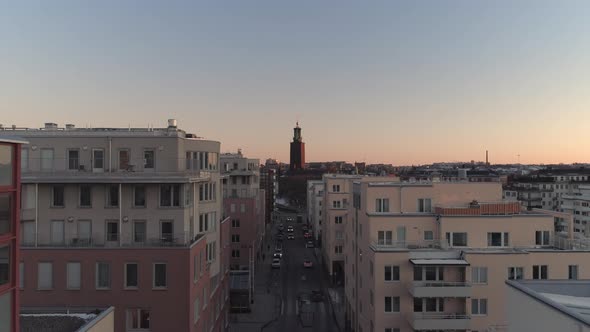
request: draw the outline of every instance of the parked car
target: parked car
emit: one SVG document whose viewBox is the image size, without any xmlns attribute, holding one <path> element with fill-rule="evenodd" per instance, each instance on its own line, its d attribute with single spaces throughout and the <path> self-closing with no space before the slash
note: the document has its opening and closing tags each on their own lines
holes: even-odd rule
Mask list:
<svg viewBox="0 0 590 332">
<path fill-rule="evenodd" d="M 282 257 L 282 253 L 280 252 L 275 252 L 273 255 L 273 259 L 276 258 L 277 258 L 281 259 Z"/>
<path fill-rule="evenodd" d="M 307 248 L 314 248 L 314 244 L 313 241 L 309 240 L 308 242 L 307 240 L 306 247 Z"/>
<path fill-rule="evenodd" d="M 304 238 L 307 238 L 305 239 L 310 238 L 312 237 L 311 233 L 305 232 L 304 234 Z"/>
<path fill-rule="evenodd" d="M 271 266 L 273 269 L 276 268 L 280 268 L 281 266 L 281 260 L 278 258 L 273 258 L 273 260 L 271 264 Z"/>
<path fill-rule="evenodd" d="M 303 262 L 304 269 L 305 268 L 313 268 L 313 262 L 311 260 L 307 259 L 306 258 Z"/>
<path fill-rule="evenodd" d="M 288 240 L 294 240 L 295 238 L 293 234 L 289 234 L 287 237 Z"/>
<path fill-rule="evenodd" d="M 293 226 L 288 226 L 287 228 L 287 232 L 294 232 Z"/>
</svg>

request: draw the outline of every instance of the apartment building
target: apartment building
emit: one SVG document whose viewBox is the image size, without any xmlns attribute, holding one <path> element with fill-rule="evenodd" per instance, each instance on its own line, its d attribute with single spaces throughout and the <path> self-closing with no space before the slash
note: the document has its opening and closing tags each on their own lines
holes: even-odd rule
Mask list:
<svg viewBox="0 0 590 332">
<path fill-rule="evenodd" d="M 50 122 L 40 129 L 16 128 L 1 130 L 0 137 L 14 134 L 31 142 L 21 150 L 22 198 L 20 221 L 21 254 L 20 271 L 21 305 L 29 307 L 115 306 L 115 331 L 224 331 L 227 320 L 228 279 L 229 264 L 226 268 L 221 258 L 229 246 L 221 246 L 222 217 L 218 157 L 221 143 L 202 139 L 177 128 L 175 120 L 170 120 L 166 128 L 75 128 L 72 124 L 61 128 Z M 178 310 L 178 302 L 184 307 L 191 310 Z"/>
<path fill-rule="evenodd" d="M 260 164 L 259 159 L 252 159 L 244 157 L 239 149 L 238 154 L 226 153 L 221 155 L 220 160 L 223 178 L 223 207 L 224 213 L 231 221 L 230 235 L 231 239 L 231 253 L 230 266 L 232 270 L 249 270 L 254 268 L 254 263 L 260 256 L 266 229 L 265 224 L 265 192 L 259 187 L 260 177 Z"/>
<path fill-rule="evenodd" d="M 379 331 L 394 332 L 417 331 L 488 331 L 499 330 L 507 325 L 506 309 L 507 301 L 505 279 L 590 279 L 590 242 L 575 241 L 571 225 L 563 232 L 554 232 L 554 217 L 559 216 L 571 223 L 566 214 L 543 210 L 523 211 L 519 202 L 502 202 L 502 188 L 500 182 L 403 182 L 364 178 L 353 182 L 353 203 L 348 207 L 349 221 L 345 227 L 345 287 L 347 323 L 353 331 Z"/>
<path fill-rule="evenodd" d="M 18 263 L 20 259 L 19 238 L 19 224 L 20 186 L 20 172 L 21 146 L 27 144 L 24 140 L 6 136 L 0 138 L 0 331 L 13 332 L 20 331 L 19 324 L 19 291 L 18 282 L 20 275 Z"/>
<path fill-rule="evenodd" d="M 574 231 L 586 237 L 590 237 L 590 184 L 580 184 L 577 188 L 577 192 L 570 194 L 566 194 L 561 197 L 563 202 L 561 205 L 561 211 L 572 215 L 574 219 Z"/>
<path fill-rule="evenodd" d="M 315 241 L 321 246 L 322 219 L 323 207 L 324 183 L 322 180 L 309 180 L 307 183 L 307 209 L 308 223 L 312 226 L 313 234 Z"/>
<path fill-rule="evenodd" d="M 277 196 L 279 191 L 278 182 L 278 167 L 270 166 L 265 165 L 260 168 L 260 189 L 265 191 L 265 223 L 270 226 L 273 216 L 276 206 L 275 207 Z"/>
<path fill-rule="evenodd" d="M 348 207 L 352 199 L 352 181 L 360 179 L 361 176 L 354 175 L 332 174 L 324 174 L 322 177 L 323 187 L 322 210 L 323 220 L 321 234 L 321 248 L 323 264 L 334 283 L 340 283 L 344 282 L 344 268 L 345 226 L 349 221 L 350 216 Z"/>
</svg>

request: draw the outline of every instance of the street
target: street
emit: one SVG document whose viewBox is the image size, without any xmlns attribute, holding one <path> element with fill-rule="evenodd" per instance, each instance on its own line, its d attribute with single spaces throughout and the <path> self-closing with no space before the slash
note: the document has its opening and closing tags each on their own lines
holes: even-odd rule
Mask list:
<svg viewBox="0 0 590 332">
<path fill-rule="evenodd" d="M 271 270 L 271 281 L 273 290 L 279 293 L 282 300 L 281 314 L 278 319 L 266 327 L 264 331 L 338 331 L 333 326 L 332 317 L 326 289 L 323 285 L 322 270 L 318 260 L 314 254 L 314 248 L 305 248 L 306 239 L 304 239 L 302 229 L 303 223 L 297 223 L 296 219 L 289 222 L 283 217 L 273 226 L 273 244 L 278 230 L 278 224 L 282 223 L 284 227 L 283 254 L 281 262 L 281 268 Z M 287 240 L 287 226 L 294 226 L 295 239 Z M 320 291 L 323 295 L 323 299 L 314 299 L 311 295 L 313 290 Z M 313 268 L 304 268 L 303 263 L 306 258 L 313 262 Z M 305 303 L 301 304 L 300 298 L 306 298 Z M 271 251 L 275 250 L 271 246 Z"/>
</svg>

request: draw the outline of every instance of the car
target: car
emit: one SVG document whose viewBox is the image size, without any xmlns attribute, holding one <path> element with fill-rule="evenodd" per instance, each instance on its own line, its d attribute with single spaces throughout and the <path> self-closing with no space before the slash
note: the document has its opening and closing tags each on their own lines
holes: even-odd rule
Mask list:
<svg viewBox="0 0 590 332">
<path fill-rule="evenodd" d="M 306 242 L 306 248 L 314 248 L 314 244 L 313 241 L 310 240 Z"/>
<path fill-rule="evenodd" d="M 304 269 L 305 268 L 313 268 L 313 262 L 309 259 L 305 259 L 303 262 Z"/>
<path fill-rule="evenodd" d="M 275 248 L 275 252 L 278 253 L 282 253 L 282 247 L 281 245 L 277 245 Z"/>
<path fill-rule="evenodd" d="M 276 258 L 277 258 L 281 259 L 282 257 L 282 253 L 280 252 L 275 252 L 273 255 L 273 259 Z"/>
<path fill-rule="evenodd" d="M 288 240 L 294 240 L 295 238 L 293 234 L 289 234 L 287 237 Z"/>
<path fill-rule="evenodd" d="M 304 233 L 304 238 L 307 238 L 305 239 L 310 238 L 311 238 L 312 234 L 311 236 L 311 233 L 307 232 Z"/>
<path fill-rule="evenodd" d="M 271 266 L 273 269 L 278 268 L 282 267 L 281 266 L 281 260 L 278 258 L 273 258 L 273 260 L 271 264 Z"/>
<path fill-rule="evenodd" d="M 288 217 L 286 218 L 287 222 L 293 222 L 294 221 L 293 217 Z"/>
<path fill-rule="evenodd" d="M 287 232 L 294 232 L 294 230 L 292 226 L 290 226 L 287 228 Z"/>
</svg>

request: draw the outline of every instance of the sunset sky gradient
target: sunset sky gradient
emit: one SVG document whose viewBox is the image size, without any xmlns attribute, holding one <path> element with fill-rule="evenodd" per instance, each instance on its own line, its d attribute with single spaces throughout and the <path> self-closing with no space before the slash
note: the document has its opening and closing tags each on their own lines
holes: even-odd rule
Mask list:
<svg viewBox="0 0 590 332">
<path fill-rule="evenodd" d="M 79 126 L 165 126 L 167 118 L 178 118 L 180 128 L 222 142 L 222 151 L 242 149 L 248 157 L 287 159 L 294 122 L 300 121 L 306 146 L 307 161 L 337 160 L 413 164 L 446 161 L 484 160 L 487 148 L 493 163 L 516 162 L 518 153 L 522 163 L 590 162 L 590 1 L 275 1 L 21 1 L 3 2 L 0 17 L 0 124 L 39 127 L 45 122 L 73 123 Z"/>
</svg>

